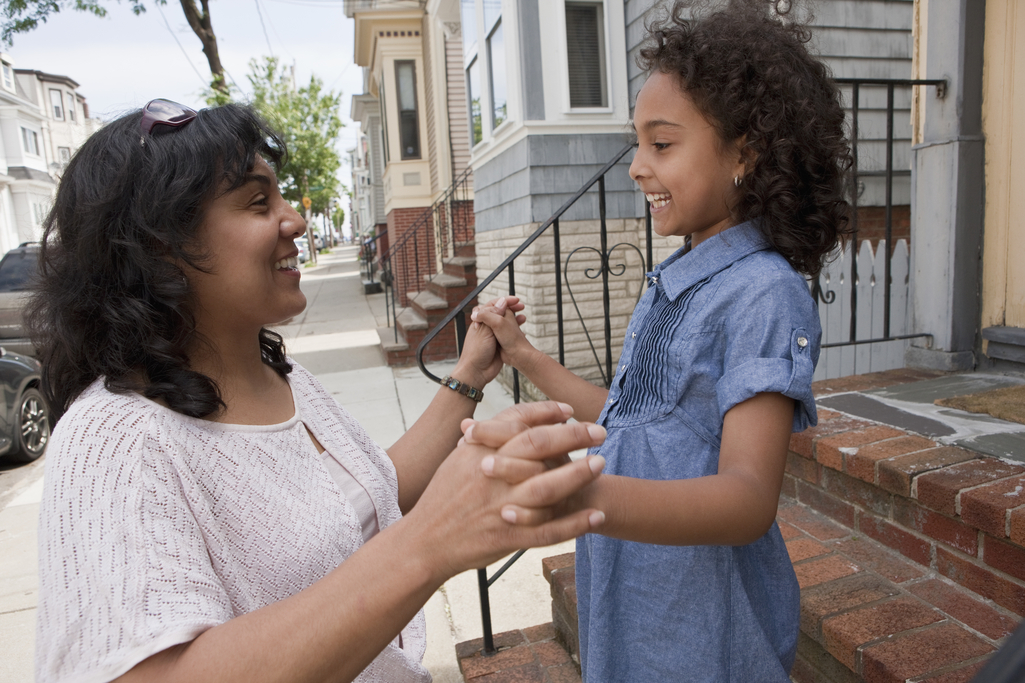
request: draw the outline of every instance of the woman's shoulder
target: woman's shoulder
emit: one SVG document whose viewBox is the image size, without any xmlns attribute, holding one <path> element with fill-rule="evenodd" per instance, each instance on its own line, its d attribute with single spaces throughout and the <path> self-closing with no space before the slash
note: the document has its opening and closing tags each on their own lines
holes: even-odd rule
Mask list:
<svg viewBox="0 0 1025 683">
<path fill-rule="evenodd" d="M 141 424 L 148 422 L 161 406 L 133 392 L 113 392 L 105 386 L 103 379 L 99 378 L 87 387 L 71 404 L 59 421 L 55 433 L 55 437 L 61 432 L 69 432 L 79 435 L 93 433 L 98 431 L 121 432 L 136 432 Z"/>
</svg>

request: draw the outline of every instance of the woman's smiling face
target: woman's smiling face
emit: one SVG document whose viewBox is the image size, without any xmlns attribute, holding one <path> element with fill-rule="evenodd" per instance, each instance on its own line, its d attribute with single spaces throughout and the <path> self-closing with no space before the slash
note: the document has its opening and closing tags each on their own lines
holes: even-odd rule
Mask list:
<svg viewBox="0 0 1025 683">
<path fill-rule="evenodd" d="M 660 235 L 692 236 L 694 244 L 733 225 L 731 210 L 737 194 L 734 177 L 745 175 L 738 142 L 721 142 L 717 132 L 682 88 L 676 76 L 656 71 L 649 76 L 637 97 L 633 123 L 638 137 L 638 149 L 630 168 L 630 175 L 638 184 L 650 203 L 654 231 Z"/>
<path fill-rule="evenodd" d="M 306 298 L 299 286 L 300 276 L 294 239 L 306 233 L 305 221 L 281 195 L 275 173 L 265 160 L 259 157 L 240 187 L 215 197 L 209 204 L 197 234 L 200 252 L 205 256 L 202 265 L 206 272 L 188 271 L 198 330 L 208 335 L 222 329 L 244 331 L 280 322 L 301 313 L 306 305 Z"/>
</svg>

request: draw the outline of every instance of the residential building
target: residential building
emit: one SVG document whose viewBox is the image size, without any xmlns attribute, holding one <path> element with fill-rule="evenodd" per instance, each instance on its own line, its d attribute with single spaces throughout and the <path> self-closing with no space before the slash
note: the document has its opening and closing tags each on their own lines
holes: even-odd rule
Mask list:
<svg viewBox="0 0 1025 683">
<path fill-rule="evenodd" d="M 1025 157 L 1019 152 L 1025 137 L 1018 124 L 1025 113 L 1025 88 L 1019 87 L 1025 74 L 1025 55 L 1014 47 L 1025 41 L 1025 8 L 1013 0 L 991 0 L 981 4 L 970 0 L 918 0 L 915 4 L 915 76 L 948 79 L 945 97 L 918 96 L 915 100 L 912 194 L 912 301 L 915 327 L 933 335 L 930 343 L 917 343 L 908 352 L 909 363 L 947 370 L 962 370 L 977 367 L 1025 373 L 1025 273 L 1020 266 L 1025 247 L 1025 199 L 1016 186 L 1025 169 Z"/>
<path fill-rule="evenodd" d="M 13 59 L 7 54 L 0 54 L 0 188 L 0 254 L 24 242 L 37 241 L 41 238 L 43 221 L 49 210 L 60 173 L 74 152 L 98 126 L 98 120 L 90 118 L 85 98 L 77 92 L 78 83 L 67 77 L 29 70 L 15 69 Z"/>
</svg>

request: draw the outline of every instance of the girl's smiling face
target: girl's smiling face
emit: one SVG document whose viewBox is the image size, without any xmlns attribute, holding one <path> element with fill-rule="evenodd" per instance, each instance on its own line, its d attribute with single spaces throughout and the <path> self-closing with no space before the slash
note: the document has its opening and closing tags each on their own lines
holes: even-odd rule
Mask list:
<svg viewBox="0 0 1025 683">
<path fill-rule="evenodd" d="M 630 175 L 638 184 L 651 205 L 653 229 L 659 235 L 692 236 L 693 245 L 735 224 L 731 211 L 739 191 L 735 185 L 734 177 L 744 178 L 745 167 L 742 160 L 740 141 L 723 142 L 716 131 L 681 87 L 677 76 L 655 71 L 649 77 L 636 98 L 634 127 L 638 137 L 638 149 L 630 168 Z"/>
<path fill-rule="evenodd" d="M 265 160 L 259 157 L 240 187 L 215 197 L 208 205 L 197 235 L 200 250 L 206 257 L 203 263 L 205 272 L 189 271 L 189 277 L 198 327 L 206 334 L 229 330 L 246 331 L 279 322 L 302 312 L 307 300 L 299 286 L 300 276 L 294 239 L 305 233 L 305 221 L 280 194 L 275 173 Z"/>
</svg>

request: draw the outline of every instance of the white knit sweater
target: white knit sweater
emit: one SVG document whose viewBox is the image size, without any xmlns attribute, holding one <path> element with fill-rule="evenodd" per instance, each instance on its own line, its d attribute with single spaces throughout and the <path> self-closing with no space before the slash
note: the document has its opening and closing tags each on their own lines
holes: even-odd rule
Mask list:
<svg viewBox="0 0 1025 683">
<path fill-rule="evenodd" d="M 399 519 L 396 470 L 386 454 L 308 372 L 296 365 L 289 377 L 297 414 L 284 424 L 264 426 L 227 425 L 183 416 L 135 394 L 114 394 L 95 382 L 76 400 L 54 430 L 48 454 L 39 535 L 40 584 L 36 662 L 38 683 L 111 681 L 154 653 L 193 639 L 211 627 L 293 595 L 327 575 L 362 544 L 360 521 L 309 442 L 303 423 L 371 495 L 382 530 Z M 356 680 L 364 683 L 430 682 L 430 675 L 420 664 L 426 644 L 422 611 Z"/>
</svg>

